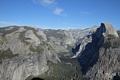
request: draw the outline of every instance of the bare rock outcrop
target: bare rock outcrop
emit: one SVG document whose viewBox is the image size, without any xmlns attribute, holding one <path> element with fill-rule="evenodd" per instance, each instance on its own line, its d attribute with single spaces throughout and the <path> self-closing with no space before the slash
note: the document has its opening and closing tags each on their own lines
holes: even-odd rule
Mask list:
<svg viewBox="0 0 120 80">
<path fill-rule="evenodd" d="M 36 37 L 36 36 L 33 32 L 32 30 L 27 30 L 29 31 L 26 31 L 25 35 L 26 36 L 24 37 L 29 39 L 27 40 L 26 41 L 32 44 L 35 44 L 36 46 L 40 44 L 40 41 L 38 37 Z"/>
<path fill-rule="evenodd" d="M 13 28 L 7 27 L 9 28 L 2 28 L 0 32 L 1 36 L 0 34 L 0 80 L 25 80 L 28 76 L 33 75 L 38 76 L 36 75 L 40 75 L 48 71 L 49 67 L 48 65 L 47 67 L 47 61 L 52 61 L 50 62 L 55 63 L 60 62 L 60 60 L 56 53 L 55 52 L 49 44 L 46 44 L 48 43 L 43 41 L 45 41 L 45 37 L 41 39 L 39 39 L 39 35 L 44 36 L 45 34 L 41 32 L 41 34 L 40 35 L 40 31 L 35 30 L 34 28 L 26 27 L 11 27 Z"/>
<path fill-rule="evenodd" d="M 120 72 L 119 66 L 120 58 L 119 54 L 120 48 L 120 43 L 116 31 L 112 25 L 108 23 L 101 23 L 101 25 L 99 28 L 95 26 L 91 28 L 83 29 L 84 30 L 80 29 L 60 30 L 62 29 L 56 30 L 52 30 L 50 29 L 46 30 L 32 27 L 22 26 L 11 26 L 3 28 L 0 28 L 0 80 L 31 80 L 31 77 L 37 77 L 35 76 L 42 78 L 46 80 L 59 80 L 57 79 L 66 80 L 78 80 L 82 79 L 81 70 L 85 77 L 89 78 L 92 80 L 110 80 L 114 77 L 118 76 L 119 78 Z M 69 58 L 73 55 L 70 53 L 74 53 L 73 57 Z M 72 51 L 72 52 L 71 51 L 72 46 L 73 47 Z M 114 37 L 114 39 L 110 38 Z M 76 59 L 72 59 L 74 58 L 78 58 Z"/>
<path fill-rule="evenodd" d="M 75 45 L 74 44 L 78 42 L 80 38 L 82 38 L 88 34 L 92 29 L 93 28 L 89 28 L 85 30 L 74 30 L 75 31 L 69 30 L 45 30 L 32 27 L 22 26 L 10 26 L 8 27 L 0 28 L 0 80 L 30 80 L 29 77 L 34 76 L 38 76 L 45 75 L 44 79 L 45 78 L 47 78 L 46 75 L 50 77 L 51 78 L 52 77 L 54 78 L 48 80 L 52 80 L 55 79 L 57 80 L 61 77 L 62 80 L 66 79 L 66 75 L 68 79 L 69 80 L 77 77 L 77 79 L 81 79 L 81 75 L 77 75 L 81 73 L 80 71 L 79 73 L 80 68 L 79 64 L 77 60 L 68 58 L 71 54 L 71 47 Z M 69 71 L 70 75 L 65 74 Z M 60 72 L 56 70 L 58 70 L 59 68 Z M 80 35 L 81 33 L 81 37 Z"/>
<path fill-rule="evenodd" d="M 71 58 L 77 58 L 82 68 L 81 70 L 82 70 L 83 75 L 91 80 L 113 80 L 115 75 L 120 76 L 120 66 L 119 68 L 120 64 L 119 59 L 120 57 L 118 57 L 120 54 L 120 50 L 119 52 L 120 46 L 120 40 L 116 30 L 115 29 L 111 24 L 107 23 L 101 23 L 101 25 L 93 34 L 88 36 L 83 39 L 81 43 L 74 48 L 72 49 L 74 50 L 72 50 L 75 55 Z"/>
<path fill-rule="evenodd" d="M 115 37 L 119 37 L 117 32 L 116 29 L 112 26 L 113 25 L 107 22 L 104 22 L 103 24 L 102 22 L 100 28 L 96 31 L 96 35 L 99 37 L 101 37 L 101 34 L 105 37 L 109 35 L 113 35 Z"/>
<path fill-rule="evenodd" d="M 102 42 L 104 37 L 110 36 L 110 35 L 115 37 L 119 37 L 117 32 L 115 28 L 109 23 L 104 22 L 106 23 L 101 23 L 101 26 L 95 31 L 96 32 L 92 34 L 85 37 L 80 44 L 80 46 L 78 52 L 72 57 L 70 58 L 75 58 L 81 54 L 85 49 L 85 48 L 88 43 L 92 43 L 92 40 L 97 38 L 101 41 L 98 42 L 100 46 Z"/>
</svg>

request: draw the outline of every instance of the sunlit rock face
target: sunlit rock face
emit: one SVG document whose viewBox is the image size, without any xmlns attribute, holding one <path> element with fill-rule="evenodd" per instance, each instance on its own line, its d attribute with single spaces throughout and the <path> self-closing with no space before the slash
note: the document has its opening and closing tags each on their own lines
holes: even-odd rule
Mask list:
<svg viewBox="0 0 120 80">
<path fill-rule="evenodd" d="M 101 32 L 103 36 L 106 37 L 108 35 L 113 35 L 115 37 L 119 37 L 118 34 L 116 30 L 116 29 L 112 26 L 113 25 L 107 22 L 103 22 L 105 23 L 101 23 L 101 25 L 99 29 L 99 30 L 96 31 L 96 34 L 99 38 L 101 36 Z"/>
<path fill-rule="evenodd" d="M 80 52 L 81 54 L 83 50 L 84 51 L 86 46 L 88 43 L 92 43 L 92 41 L 98 38 L 100 41 L 96 43 L 99 43 L 99 47 L 103 41 L 103 38 L 110 36 L 114 36 L 115 38 L 119 37 L 117 32 L 115 28 L 109 23 L 105 22 L 106 23 L 101 23 L 100 27 L 97 29 L 96 29 L 95 33 L 92 34 L 85 37 L 80 44 L 79 50 L 75 53 L 77 54 L 70 58 L 75 58 L 80 55 Z"/>
<path fill-rule="evenodd" d="M 91 34 L 97 27 L 85 29 L 83 30 L 71 30 L 50 30 L 52 29 L 46 30 L 40 29 L 32 27 L 24 26 L 10 26 L 8 27 L 0 28 L 0 80 L 32 80 L 37 79 L 33 77 L 39 76 L 46 80 L 49 78 L 49 80 L 53 80 L 54 79 L 58 80 L 58 78 L 62 79 L 62 80 L 66 79 L 66 76 L 69 80 L 71 79 L 75 79 L 77 75 L 78 76 L 77 79 L 81 79 L 81 75 L 78 75 L 81 73 L 80 68 L 78 61 L 70 58 L 71 54 L 71 49 L 79 40 L 83 38 L 87 35 Z M 68 75 L 66 74 L 71 73 Z M 45 75 L 44 77 L 42 76 Z"/>
<path fill-rule="evenodd" d="M 100 27 L 91 35 L 87 36 L 83 39 L 81 43 L 74 48 L 73 47 L 73 51 L 75 55 L 72 57 L 70 58 L 77 58 L 82 68 L 81 70 L 84 76 L 87 77 L 92 80 L 113 80 L 114 76 L 118 75 L 119 77 L 120 73 L 120 60 L 119 62 L 120 56 L 119 58 L 120 52 L 120 39 L 117 32 L 113 26 L 109 23 L 108 23 L 104 22 L 106 23 L 101 23 Z"/>
<path fill-rule="evenodd" d="M 0 80 L 32 80 L 36 79 L 51 80 L 59 80 L 57 79 L 66 80 L 80 80 L 84 79 L 82 75 L 87 78 L 93 80 L 111 80 L 117 78 L 119 78 L 120 74 L 120 68 L 117 66 L 120 66 L 120 48 L 120 40 L 116 31 L 113 26 L 109 23 L 101 23 L 100 27 L 95 26 L 90 28 L 83 29 L 78 29 L 62 30 L 60 29 L 56 30 L 48 29 L 46 30 L 32 27 L 24 26 L 12 26 L 1 28 L 0 29 Z"/>
</svg>

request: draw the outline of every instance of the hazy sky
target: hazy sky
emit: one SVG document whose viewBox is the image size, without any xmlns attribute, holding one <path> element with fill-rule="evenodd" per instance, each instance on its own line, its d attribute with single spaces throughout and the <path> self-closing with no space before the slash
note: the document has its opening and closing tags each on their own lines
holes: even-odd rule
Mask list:
<svg viewBox="0 0 120 80">
<path fill-rule="evenodd" d="M 101 22 L 110 22 L 116 29 L 120 29 L 120 0 L 0 0 L 0 25 L 1 27 L 11 25 L 23 25 L 32 26 L 36 26 L 40 28 L 52 28 L 56 29 L 63 28 L 61 29 L 78 28 L 82 29 L 84 28 L 91 27 L 95 25 L 97 25 L 99 26 Z"/>
</svg>

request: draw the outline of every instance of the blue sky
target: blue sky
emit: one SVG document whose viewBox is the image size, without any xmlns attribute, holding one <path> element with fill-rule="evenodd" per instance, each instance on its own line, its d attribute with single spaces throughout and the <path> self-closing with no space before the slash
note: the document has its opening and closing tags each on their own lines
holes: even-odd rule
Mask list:
<svg viewBox="0 0 120 80">
<path fill-rule="evenodd" d="M 40 28 L 47 29 L 45 28 L 60 29 L 68 29 L 70 28 L 81 29 L 94 26 L 94 25 L 98 25 L 99 26 L 101 22 L 110 22 L 116 29 L 120 29 L 120 0 L 0 0 L 0 26 L 2 27 L 10 25 L 17 25 L 24 26 L 22 25 L 29 26 L 36 26 Z"/>
</svg>

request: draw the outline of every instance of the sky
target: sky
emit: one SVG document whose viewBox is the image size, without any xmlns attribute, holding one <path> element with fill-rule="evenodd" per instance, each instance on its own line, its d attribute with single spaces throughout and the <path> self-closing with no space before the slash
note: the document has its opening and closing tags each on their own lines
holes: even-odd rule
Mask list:
<svg viewBox="0 0 120 80">
<path fill-rule="evenodd" d="M 0 27 L 8 26 L 12 25 L 25 26 L 33 26 L 44 29 L 82 29 L 91 27 L 96 25 L 99 26 L 100 26 L 101 22 L 108 22 L 112 24 L 115 28 L 120 30 L 120 0 L 0 0 Z"/>
</svg>

